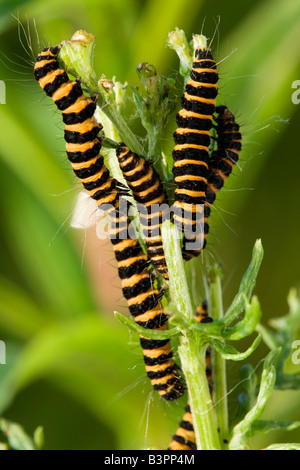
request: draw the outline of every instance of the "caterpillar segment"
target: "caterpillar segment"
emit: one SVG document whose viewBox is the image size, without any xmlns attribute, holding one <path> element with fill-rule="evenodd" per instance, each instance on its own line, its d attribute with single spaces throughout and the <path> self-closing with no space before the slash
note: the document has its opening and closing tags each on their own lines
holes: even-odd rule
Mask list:
<svg viewBox="0 0 300 470">
<path fill-rule="evenodd" d="M 218 147 L 217 150 L 213 151 L 208 164 L 208 170 L 206 196 L 204 204 L 204 227 L 203 227 L 205 236 L 208 234 L 209 230 L 208 220 L 211 213 L 211 208 L 216 198 L 217 193 L 221 190 L 226 180 L 230 175 L 238 160 L 241 149 L 241 135 L 239 131 L 239 125 L 237 124 L 233 115 L 226 106 L 217 106 L 216 109 L 218 116 L 213 118 L 218 125 L 213 125 L 217 132 L 217 143 Z"/>
<path fill-rule="evenodd" d="M 210 132 L 213 125 L 213 115 L 216 103 L 218 75 L 215 62 L 210 51 L 197 49 L 195 53 L 195 57 L 191 72 L 190 78 L 187 83 L 181 100 L 182 108 L 177 114 L 176 119 L 178 127 L 173 135 L 175 144 L 172 155 L 174 161 L 173 170 L 175 185 L 174 224 L 184 233 L 183 242 L 183 256 L 186 261 L 199 255 L 205 247 L 209 228 L 205 219 L 204 208 L 209 170 L 209 158 Z"/>
<path fill-rule="evenodd" d="M 193 425 L 193 420 L 189 404 L 185 408 L 185 412 L 183 418 L 180 423 L 175 435 L 173 437 L 172 441 L 169 446 L 168 450 L 176 450 L 180 451 L 191 450 L 196 450 L 196 444 L 195 433 Z"/>
<path fill-rule="evenodd" d="M 121 281 L 123 294 L 127 301 L 130 312 L 134 317 L 137 323 L 148 329 L 167 329 L 168 316 L 164 313 L 161 304 L 162 292 L 153 288 L 151 275 L 148 269 L 148 258 L 143 252 L 137 240 L 128 237 L 128 229 L 130 221 L 127 214 L 121 211 L 119 197 L 121 192 L 117 188 L 117 183 L 110 175 L 108 170 L 105 166 L 103 157 L 100 153 L 101 147 L 101 139 L 97 136 L 102 127 L 96 120 L 94 116 L 96 104 L 93 99 L 84 95 L 79 82 L 69 80 L 67 73 L 59 67 L 57 56 L 61 46 L 45 48 L 38 56 L 35 63 L 34 76 L 47 95 L 51 97 L 62 114 L 65 129 L 64 133 L 67 154 L 75 173 L 91 196 L 110 218 L 111 222 L 110 236 L 118 266 L 118 271 Z M 141 345 L 144 351 L 144 359 L 146 366 L 147 374 L 151 381 L 155 390 L 166 400 L 174 400 L 183 394 L 184 389 L 173 358 L 169 340 L 163 341 L 156 341 L 141 337 Z M 146 202 L 151 204 L 154 200 L 150 199 Z"/>
<path fill-rule="evenodd" d="M 151 165 L 146 160 L 130 150 L 124 143 L 121 142 L 116 152 L 120 167 L 136 202 L 137 202 L 140 215 L 140 222 L 143 230 L 147 252 L 153 266 L 165 279 L 169 279 L 168 271 L 163 248 L 161 233 L 161 225 L 163 221 L 168 202 L 163 186 L 157 173 Z"/>
<path fill-rule="evenodd" d="M 127 231 L 130 221 L 127 214 L 122 215 L 119 211 L 115 211 L 114 229 L 112 232 L 112 242 L 118 264 L 118 270 L 121 281 L 122 291 L 124 296 L 127 300 L 130 312 L 137 324 L 147 329 L 164 330 L 168 330 L 168 317 L 164 312 L 161 302 L 163 292 L 153 287 L 152 280 L 148 267 L 148 257 L 141 248 L 138 241 L 133 239 L 128 238 L 122 239 L 121 235 Z M 155 340 L 144 337 L 140 337 L 140 342 L 143 352 L 146 371 L 147 375 L 151 381 L 153 387 L 163 399 L 170 401 L 177 400 L 184 392 L 184 388 L 174 360 L 171 345 L 169 340 Z"/>
<path fill-rule="evenodd" d="M 217 149 L 212 153 L 209 165 L 209 171 L 207 191 L 206 195 L 208 204 L 213 204 L 217 194 L 223 186 L 226 180 L 230 175 L 235 165 L 237 164 L 242 147 L 242 137 L 240 132 L 240 128 L 233 115 L 226 106 L 218 106 L 216 109 L 217 116 L 215 117 L 217 136 Z"/>
<path fill-rule="evenodd" d="M 115 206 L 118 195 L 115 179 L 111 178 L 108 170 L 105 166 L 103 157 L 100 153 L 101 147 L 101 140 L 98 135 L 102 127 L 96 120 L 94 116 L 96 104 L 93 99 L 84 95 L 79 81 L 71 81 L 66 72 L 59 67 L 57 56 L 61 46 L 45 48 L 37 57 L 34 70 L 34 76 L 46 94 L 52 98 L 58 109 L 62 112 L 62 116 L 65 127 L 64 136 L 66 143 L 66 150 L 68 158 L 76 175 L 99 207 L 106 205 Z"/>
</svg>

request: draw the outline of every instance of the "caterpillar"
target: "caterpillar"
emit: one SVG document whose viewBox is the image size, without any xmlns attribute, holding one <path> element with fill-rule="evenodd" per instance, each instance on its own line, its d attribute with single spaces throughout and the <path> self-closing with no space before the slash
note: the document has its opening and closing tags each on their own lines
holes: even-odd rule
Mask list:
<svg viewBox="0 0 300 470">
<path fill-rule="evenodd" d="M 241 142 L 242 138 L 239 125 L 236 123 L 234 115 L 230 112 L 226 106 L 216 106 L 217 118 L 215 116 L 217 136 L 217 149 L 212 153 L 209 165 L 209 172 L 207 189 L 206 194 L 206 202 L 208 206 L 213 204 L 217 193 L 222 187 L 225 181 L 231 173 L 233 168 L 237 163 L 242 146 Z"/>
<path fill-rule="evenodd" d="M 206 323 L 211 322 L 213 321 L 211 317 L 208 316 L 208 305 L 206 300 L 204 300 L 196 309 L 195 316 L 195 320 L 201 323 Z"/>
<path fill-rule="evenodd" d="M 184 415 L 180 423 L 175 435 L 173 436 L 172 441 L 169 446 L 167 450 L 196 450 L 196 444 L 195 433 L 193 425 L 193 420 L 189 404 L 186 405 Z"/>
<path fill-rule="evenodd" d="M 133 316 L 137 324 L 149 329 L 164 330 L 168 329 L 167 321 L 168 317 L 164 312 L 160 301 L 162 294 L 159 290 L 153 288 L 150 274 L 147 268 L 147 257 L 142 250 L 137 240 L 129 238 L 122 237 L 122 231 L 127 230 L 130 222 L 127 214 L 116 211 L 114 225 L 112 242 L 118 264 L 118 270 L 121 281 L 123 294 L 127 300 L 130 312 Z M 144 359 L 147 375 L 150 379 L 154 389 L 157 390 L 161 397 L 169 401 L 179 398 L 184 392 L 184 388 L 181 382 L 181 378 L 177 372 L 177 367 L 172 357 L 172 350 L 169 340 L 155 340 L 141 337 L 140 342 L 143 349 Z"/>
<path fill-rule="evenodd" d="M 101 141 L 98 135 L 102 127 L 95 119 L 94 114 L 96 107 L 95 100 L 84 95 L 79 81 L 71 81 L 66 72 L 59 67 L 57 56 L 61 46 L 45 48 L 37 57 L 34 69 L 34 76 L 47 95 L 51 97 L 62 114 L 63 121 L 65 125 L 64 137 L 66 142 L 66 152 L 75 174 L 79 178 L 90 195 L 97 203 L 99 207 L 108 204 L 115 207 L 118 194 L 115 181 L 110 176 L 108 170 L 105 166 L 103 156 L 99 153 L 101 148 Z"/>
<path fill-rule="evenodd" d="M 239 125 L 236 123 L 234 115 L 230 112 L 226 106 L 216 106 L 216 112 L 218 116 L 213 118 L 217 124 L 214 126 L 217 132 L 217 149 L 213 151 L 209 163 L 209 170 L 206 193 L 206 198 L 204 206 L 204 224 L 206 225 L 211 212 L 211 207 L 215 200 L 217 194 L 223 186 L 225 181 L 229 176 L 233 168 L 237 163 L 242 146 L 241 142 L 242 138 L 241 134 L 239 131 Z"/>
<path fill-rule="evenodd" d="M 205 206 L 205 224 L 210 214 L 210 209 L 215 200 L 217 192 L 221 189 L 231 172 L 233 167 L 237 163 L 242 146 L 241 142 L 242 138 L 239 126 L 236 122 L 234 115 L 230 112 L 226 106 L 217 106 L 215 110 L 218 116 L 213 118 L 217 124 L 215 127 L 217 132 L 217 150 L 213 151 L 209 164 L 209 172 L 207 178 L 207 184 Z M 169 450 L 195 450 L 196 446 L 195 435 L 193 425 L 193 420 L 189 405 L 187 405 L 183 419 L 180 423 L 179 427 L 169 447 Z M 212 321 L 207 312 L 207 302 L 205 301 L 196 308 L 195 319 L 200 322 L 208 322 Z M 211 394 L 212 392 L 211 353 L 209 346 L 206 351 L 206 374 Z"/>
<path fill-rule="evenodd" d="M 193 423 L 193 419 L 189 403 L 188 403 L 185 409 L 185 413 L 173 438 L 167 450 L 196 450 L 196 441 L 194 428 Z M 203 301 L 196 309 L 195 316 L 195 320 L 202 323 L 214 321 L 208 315 L 208 310 L 207 301 Z M 211 350 L 209 346 L 206 350 L 206 375 L 211 395 L 212 393 L 212 381 L 211 358 Z"/>
<path fill-rule="evenodd" d="M 117 148 L 116 153 L 120 167 L 136 201 L 140 210 L 140 220 L 143 230 L 148 255 L 154 267 L 165 279 L 169 279 L 168 272 L 165 258 L 160 230 L 164 215 L 163 207 L 158 207 L 168 203 L 167 198 L 164 192 L 162 184 L 156 171 L 146 160 L 130 150 L 124 143 L 120 143 L 119 147 Z"/>
<path fill-rule="evenodd" d="M 209 155 L 210 133 L 213 123 L 213 114 L 215 110 L 216 98 L 218 90 L 218 73 L 211 52 L 207 49 L 197 49 L 190 76 L 181 100 L 182 108 L 177 114 L 176 119 L 178 127 L 173 135 L 175 144 L 172 155 L 174 161 L 173 170 L 175 185 L 174 224 L 184 233 L 183 242 L 183 256 L 186 261 L 199 255 L 205 246 L 208 229 L 208 224 L 203 225 L 205 230 L 201 230 L 204 220 L 204 210 L 203 206 L 206 197 L 207 179 L 209 172 Z M 198 244 L 192 250 L 188 245 L 189 241 Z"/>
<path fill-rule="evenodd" d="M 130 221 L 127 214 L 122 213 L 120 206 L 119 192 L 117 188 L 117 182 L 112 178 L 104 164 L 104 160 L 100 153 L 102 141 L 97 135 L 102 127 L 96 120 L 94 116 L 96 105 L 95 101 L 83 94 L 79 81 L 73 81 L 69 80 L 67 73 L 59 67 L 57 56 L 61 46 L 45 48 L 37 57 L 34 72 L 34 76 L 48 96 L 51 96 L 58 108 L 62 111 L 63 121 L 66 125 L 64 133 L 67 154 L 75 173 L 91 196 L 104 211 L 110 216 L 111 222 L 110 237 L 118 264 L 118 270 L 121 280 L 123 296 L 127 299 L 130 312 L 134 317 L 137 323 L 149 329 L 167 329 L 168 316 L 164 314 L 160 301 L 162 293 L 157 290 L 153 289 L 151 276 L 148 270 L 148 259 L 141 249 L 138 240 L 129 238 L 127 234 Z M 163 341 L 156 341 L 141 337 L 141 345 L 143 349 L 147 374 L 155 390 L 166 400 L 174 400 L 183 394 L 184 389 L 173 358 L 169 340 Z"/>
</svg>

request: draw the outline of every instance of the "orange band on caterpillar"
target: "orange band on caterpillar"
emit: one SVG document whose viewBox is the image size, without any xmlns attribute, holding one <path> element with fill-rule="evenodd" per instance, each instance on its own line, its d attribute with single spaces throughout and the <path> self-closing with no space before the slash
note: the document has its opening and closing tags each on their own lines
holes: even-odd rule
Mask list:
<svg viewBox="0 0 300 470">
<path fill-rule="evenodd" d="M 75 173 L 91 196 L 97 203 L 110 217 L 112 224 L 110 235 L 118 265 L 118 270 L 121 281 L 123 294 L 127 301 L 131 313 L 139 325 L 149 329 L 166 329 L 168 317 L 163 311 L 161 303 L 162 292 L 153 288 L 151 275 L 148 270 L 148 258 L 143 252 L 137 240 L 128 238 L 128 229 L 130 221 L 127 214 L 120 214 L 120 196 L 116 182 L 110 175 L 108 170 L 105 166 L 103 157 L 100 153 L 101 147 L 101 141 L 98 134 L 102 127 L 96 120 L 94 116 L 96 105 L 94 100 L 84 95 L 79 82 L 69 80 L 67 73 L 59 67 L 57 56 L 61 46 L 46 48 L 37 56 L 34 73 L 36 79 L 48 96 L 52 97 L 59 110 L 61 110 L 65 127 L 64 138 L 65 136 L 67 154 Z M 183 394 L 184 389 L 173 358 L 169 340 L 159 341 L 142 337 L 140 341 L 144 352 L 144 358 L 147 374 L 150 379 L 155 390 L 166 400 L 174 400 Z M 110 204 L 108 208 L 103 205 Z"/>
<path fill-rule="evenodd" d="M 168 450 L 196 450 L 196 441 L 194 428 L 193 423 L 193 419 L 190 407 L 188 403 L 185 409 L 185 413 L 182 419 L 176 432 L 173 436 L 172 441 L 169 446 Z M 208 316 L 207 303 L 208 302 L 204 301 L 196 309 L 195 317 L 196 321 L 203 323 L 206 322 L 210 322 L 213 320 Z M 212 392 L 212 382 L 211 359 L 211 352 L 209 346 L 206 351 L 206 375 L 211 394 Z"/>
<path fill-rule="evenodd" d="M 174 161 L 173 170 L 175 185 L 174 224 L 184 233 L 183 244 L 183 256 L 186 260 L 199 255 L 205 246 L 208 229 L 208 224 L 204 225 L 203 214 L 200 218 L 196 207 L 205 203 L 207 184 L 210 140 L 210 133 L 213 123 L 213 115 L 216 103 L 218 75 L 215 62 L 210 51 L 197 49 L 195 53 L 195 57 L 191 72 L 191 76 L 186 85 L 185 91 L 182 97 L 182 108 L 178 113 L 176 117 L 178 128 L 174 133 L 175 146 L 172 153 Z M 199 244 L 190 248 L 188 242 Z M 182 204 L 186 205 L 184 210 L 182 210 Z M 201 227 L 205 228 L 201 233 Z"/>
<path fill-rule="evenodd" d="M 168 271 L 164 253 L 160 228 L 163 218 L 163 213 L 159 206 L 167 203 L 167 198 L 164 192 L 162 184 L 158 175 L 154 169 L 146 160 L 130 150 L 125 144 L 121 143 L 118 148 L 116 153 L 119 161 L 119 165 L 137 203 L 140 210 L 140 220 L 144 233 L 147 252 L 152 264 L 161 275 L 168 280 Z"/>
</svg>

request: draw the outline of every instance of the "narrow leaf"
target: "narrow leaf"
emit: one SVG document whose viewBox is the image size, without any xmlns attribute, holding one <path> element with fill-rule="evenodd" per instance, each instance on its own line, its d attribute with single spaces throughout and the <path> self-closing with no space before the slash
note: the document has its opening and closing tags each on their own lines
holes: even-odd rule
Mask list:
<svg viewBox="0 0 300 470">
<path fill-rule="evenodd" d="M 271 445 L 264 449 L 262 450 L 300 450 L 300 444 L 298 443 L 286 443 L 288 444 L 283 443 L 281 444 L 275 444 Z"/>
<path fill-rule="evenodd" d="M 266 434 L 272 431 L 278 430 L 291 431 L 300 427 L 300 421 L 286 421 L 266 420 L 257 420 L 251 427 L 251 434 L 252 436 L 256 434 Z"/>
<path fill-rule="evenodd" d="M 230 345 L 221 342 L 216 340 L 212 340 L 210 343 L 215 350 L 225 359 L 228 360 L 237 361 L 241 361 L 245 359 L 253 353 L 253 352 L 258 346 L 261 341 L 261 337 L 259 334 L 252 344 L 245 352 L 241 353 L 233 347 Z"/>
<path fill-rule="evenodd" d="M 255 285 L 256 280 L 263 258 L 263 248 L 260 240 L 257 240 L 253 250 L 252 259 L 248 268 L 242 279 L 239 289 L 238 293 L 235 297 L 231 305 L 226 312 L 224 316 L 224 322 L 227 326 L 234 321 L 242 312 L 244 308 L 244 295 L 249 301 Z"/>
<path fill-rule="evenodd" d="M 246 415 L 243 420 L 236 425 L 233 430 L 232 438 L 228 447 L 232 450 L 244 450 L 248 448 L 247 440 L 252 425 L 261 415 L 264 408 L 274 388 L 276 377 L 276 373 L 274 363 L 277 359 L 280 353 L 280 349 L 278 349 L 269 353 L 264 362 L 264 366 L 261 378 L 260 390 L 255 404 L 251 410 Z"/>
<path fill-rule="evenodd" d="M 33 440 L 26 434 L 24 430 L 20 425 L 6 420 L 2 418 L 0 420 L 0 429 L 7 437 L 9 445 L 13 450 L 36 450 Z"/>
<path fill-rule="evenodd" d="M 242 320 L 232 327 L 227 328 L 222 332 L 226 338 L 230 340 L 239 340 L 248 336 L 252 334 L 255 330 L 261 318 L 261 311 L 260 304 L 257 297 L 255 295 L 251 300 L 250 304 L 245 294 L 242 294 L 242 298 L 244 299 L 245 307 L 245 316 Z"/>
<path fill-rule="evenodd" d="M 129 318 L 124 315 L 120 313 L 115 311 L 114 314 L 117 320 L 124 325 L 129 329 L 137 333 L 142 336 L 152 339 L 162 340 L 166 339 L 170 339 L 172 337 L 181 335 L 181 331 L 177 326 L 169 330 L 162 330 L 164 331 L 146 329 L 137 324 L 133 319 Z"/>
</svg>

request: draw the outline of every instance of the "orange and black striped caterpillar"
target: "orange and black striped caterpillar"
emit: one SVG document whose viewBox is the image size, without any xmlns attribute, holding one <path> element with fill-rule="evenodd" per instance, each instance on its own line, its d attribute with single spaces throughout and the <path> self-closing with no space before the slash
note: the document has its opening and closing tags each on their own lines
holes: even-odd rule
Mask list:
<svg viewBox="0 0 300 470">
<path fill-rule="evenodd" d="M 101 141 L 98 135 L 102 127 L 95 119 L 94 114 L 96 107 L 95 100 L 85 96 L 79 82 L 70 80 L 66 72 L 59 67 L 57 56 L 60 46 L 45 48 L 37 57 L 34 70 L 34 76 L 47 95 L 52 98 L 62 114 L 63 121 L 66 125 L 64 134 L 68 158 L 76 175 L 81 181 L 92 198 L 96 200 L 98 207 L 109 203 L 113 208 L 117 202 L 118 193 L 115 180 L 111 178 L 108 170 L 105 166 L 103 157 L 100 153 Z"/>
<path fill-rule="evenodd" d="M 212 127 L 218 88 L 218 74 L 215 62 L 210 51 L 206 49 L 196 49 L 195 58 L 191 71 L 191 75 L 186 85 L 185 91 L 182 97 L 182 109 L 178 112 L 176 119 L 178 127 L 174 133 L 175 146 L 172 153 L 174 161 L 173 170 L 175 185 L 174 224 L 184 233 L 183 242 L 183 257 L 187 260 L 199 255 L 205 246 L 208 229 L 207 223 L 203 231 L 204 211 L 203 205 L 206 197 L 207 179 L 209 172 L 209 159 L 210 131 Z M 189 247 L 194 244 L 198 246 Z"/>
<path fill-rule="evenodd" d="M 160 229 L 163 218 L 163 208 L 160 206 L 168 204 L 167 198 L 164 192 L 163 186 L 157 173 L 154 169 L 146 160 L 130 150 L 125 144 L 121 143 L 116 152 L 119 162 L 120 167 L 136 202 L 138 203 L 138 208 L 140 212 L 140 221 L 143 229 L 147 251 L 152 264 L 156 269 L 165 279 L 169 278 L 163 247 Z"/>
<path fill-rule="evenodd" d="M 172 439 L 172 441 L 169 446 L 167 450 L 196 450 L 196 441 L 194 428 L 193 423 L 193 419 L 190 408 L 189 404 L 187 404 L 184 415 L 175 434 Z M 207 302 L 203 301 L 196 309 L 195 317 L 196 321 L 203 323 L 212 321 L 212 318 L 208 316 Z M 211 395 L 212 393 L 212 379 L 211 356 L 211 350 L 209 346 L 206 351 L 206 375 Z"/>
<path fill-rule="evenodd" d="M 209 163 L 209 173 L 207 179 L 206 199 L 204 205 L 204 225 L 209 226 L 207 222 L 211 212 L 211 208 L 216 198 L 216 196 L 223 186 L 225 181 L 229 176 L 233 168 L 237 163 L 242 146 L 241 142 L 242 138 L 241 134 L 239 131 L 239 125 L 236 123 L 234 115 L 230 112 L 226 106 L 217 106 L 216 109 L 217 117 L 213 116 L 217 125 L 214 125 L 217 133 L 217 149 L 213 151 Z"/>
<path fill-rule="evenodd" d="M 128 215 L 117 211 L 115 213 L 114 228 L 111 233 L 113 236 L 112 242 L 118 264 L 119 276 L 121 280 L 123 295 L 127 300 L 130 312 L 138 324 L 148 329 L 164 330 L 168 329 L 167 321 L 168 317 L 164 312 L 160 301 L 162 296 L 162 292 L 153 288 L 151 276 L 147 268 L 147 257 L 142 250 L 137 240 L 130 238 L 126 238 L 122 237 L 122 230 L 126 230 L 130 222 Z M 140 341 L 143 349 L 144 359 L 147 375 L 150 379 L 154 389 L 166 400 L 172 401 L 178 398 L 183 394 L 184 390 L 180 377 L 177 372 L 177 367 L 174 361 L 171 346 L 169 340 L 155 340 L 141 337 Z"/>
<path fill-rule="evenodd" d="M 173 436 L 172 441 L 169 446 L 167 450 L 182 450 L 180 451 L 189 450 L 196 450 L 197 448 L 196 444 L 195 433 L 193 425 L 193 420 L 191 412 L 190 406 L 191 405 L 187 404 L 184 415 L 175 434 Z"/>
<path fill-rule="evenodd" d="M 217 132 L 217 149 L 214 150 L 209 161 L 209 172 L 207 178 L 207 184 L 205 204 L 205 224 L 210 214 L 210 209 L 215 200 L 217 194 L 230 174 L 233 168 L 237 163 L 242 146 L 241 142 L 242 138 L 239 126 L 236 122 L 234 115 L 230 112 L 226 106 L 217 106 L 216 109 L 217 116 L 213 118 L 217 124 L 215 127 Z M 189 403 L 185 409 L 185 413 L 177 431 L 173 438 L 168 450 L 196 450 L 196 442 L 192 416 Z M 210 322 L 213 320 L 208 316 L 207 303 L 205 300 L 196 310 L 195 319 L 199 322 Z M 206 351 L 206 374 L 211 394 L 212 394 L 211 350 L 209 346 Z"/>
<path fill-rule="evenodd" d="M 34 73 L 35 77 L 48 96 L 51 96 L 57 106 L 62 112 L 65 129 L 66 151 L 76 176 L 80 179 L 92 198 L 96 200 L 97 204 L 110 216 L 112 223 L 110 237 L 118 264 L 118 269 L 121 280 L 123 296 L 127 299 L 130 312 L 134 317 L 137 323 L 149 329 L 167 329 L 167 322 L 168 318 L 163 311 L 160 301 L 163 293 L 153 289 L 151 275 L 148 269 L 148 258 L 143 252 L 137 240 L 128 237 L 129 218 L 127 213 L 123 214 L 120 209 L 120 193 L 117 187 L 117 183 L 110 175 L 100 154 L 101 146 L 101 139 L 97 136 L 102 126 L 96 122 L 94 115 L 96 105 L 94 100 L 84 95 L 79 82 L 69 80 L 67 73 L 59 67 L 57 56 L 60 46 L 52 48 L 46 48 L 37 56 Z M 141 338 L 141 345 L 143 349 L 147 374 L 151 381 L 153 386 L 165 400 L 174 400 L 183 394 L 184 389 L 173 358 L 169 340 L 160 341 Z"/>
<path fill-rule="evenodd" d="M 237 163 L 242 146 L 241 142 L 242 138 L 239 125 L 236 123 L 234 115 L 230 112 L 226 106 L 219 106 L 215 108 L 218 116 L 214 118 L 217 124 L 215 127 L 217 132 L 217 149 L 213 151 L 209 164 L 209 169 L 208 182 L 206 194 L 206 200 L 208 204 L 213 204 L 217 193 L 222 188 L 225 181 L 231 173 L 233 168 Z"/>
</svg>

